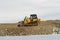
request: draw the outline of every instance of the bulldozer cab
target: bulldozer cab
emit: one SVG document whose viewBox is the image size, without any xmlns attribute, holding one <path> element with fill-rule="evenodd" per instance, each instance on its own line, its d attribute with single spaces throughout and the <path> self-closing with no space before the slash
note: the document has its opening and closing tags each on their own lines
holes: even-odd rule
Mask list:
<svg viewBox="0 0 60 40">
<path fill-rule="evenodd" d="M 37 19 L 37 15 L 35 14 L 31 14 L 30 17 L 30 19 Z"/>
</svg>

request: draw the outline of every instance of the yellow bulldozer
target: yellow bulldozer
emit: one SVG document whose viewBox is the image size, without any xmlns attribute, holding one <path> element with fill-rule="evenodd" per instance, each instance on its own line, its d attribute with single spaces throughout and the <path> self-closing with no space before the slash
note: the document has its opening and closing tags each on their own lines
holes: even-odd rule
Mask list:
<svg viewBox="0 0 60 40">
<path fill-rule="evenodd" d="M 25 17 L 23 21 L 18 22 L 18 27 L 23 26 L 38 26 L 38 24 L 40 21 L 40 19 L 38 19 L 36 14 L 32 14 L 31 13 L 30 18 Z"/>
</svg>

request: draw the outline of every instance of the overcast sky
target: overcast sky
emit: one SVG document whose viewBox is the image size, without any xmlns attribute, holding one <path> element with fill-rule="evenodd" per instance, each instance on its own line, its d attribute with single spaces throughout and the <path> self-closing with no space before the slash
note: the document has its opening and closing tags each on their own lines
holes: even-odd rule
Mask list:
<svg viewBox="0 0 60 40">
<path fill-rule="evenodd" d="M 0 23 L 6 23 L 17 22 L 24 19 L 25 16 L 29 16 L 31 14 L 37 14 L 39 18 L 41 18 L 43 20 L 51 20 L 60 19 L 60 0 L 0 0 Z"/>
</svg>

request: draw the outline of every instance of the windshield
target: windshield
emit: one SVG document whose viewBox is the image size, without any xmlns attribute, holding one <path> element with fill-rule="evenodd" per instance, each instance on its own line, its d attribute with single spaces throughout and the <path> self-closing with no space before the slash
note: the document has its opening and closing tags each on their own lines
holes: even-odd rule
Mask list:
<svg viewBox="0 0 60 40">
<path fill-rule="evenodd" d="M 37 16 L 30 16 L 31 19 L 33 19 L 37 18 Z"/>
</svg>

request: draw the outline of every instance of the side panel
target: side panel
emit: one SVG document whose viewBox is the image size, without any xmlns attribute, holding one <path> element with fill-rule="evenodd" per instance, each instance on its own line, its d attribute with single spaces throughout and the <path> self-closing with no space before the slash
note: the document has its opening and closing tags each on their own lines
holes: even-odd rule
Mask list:
<svg viewBox="0 0 60 40">
<path fill-rule="evenodd" d="M 30 19 L 25 19 L 24 22 L 24 24 L 27 24 L 31 22 Z"/>
</svg>

